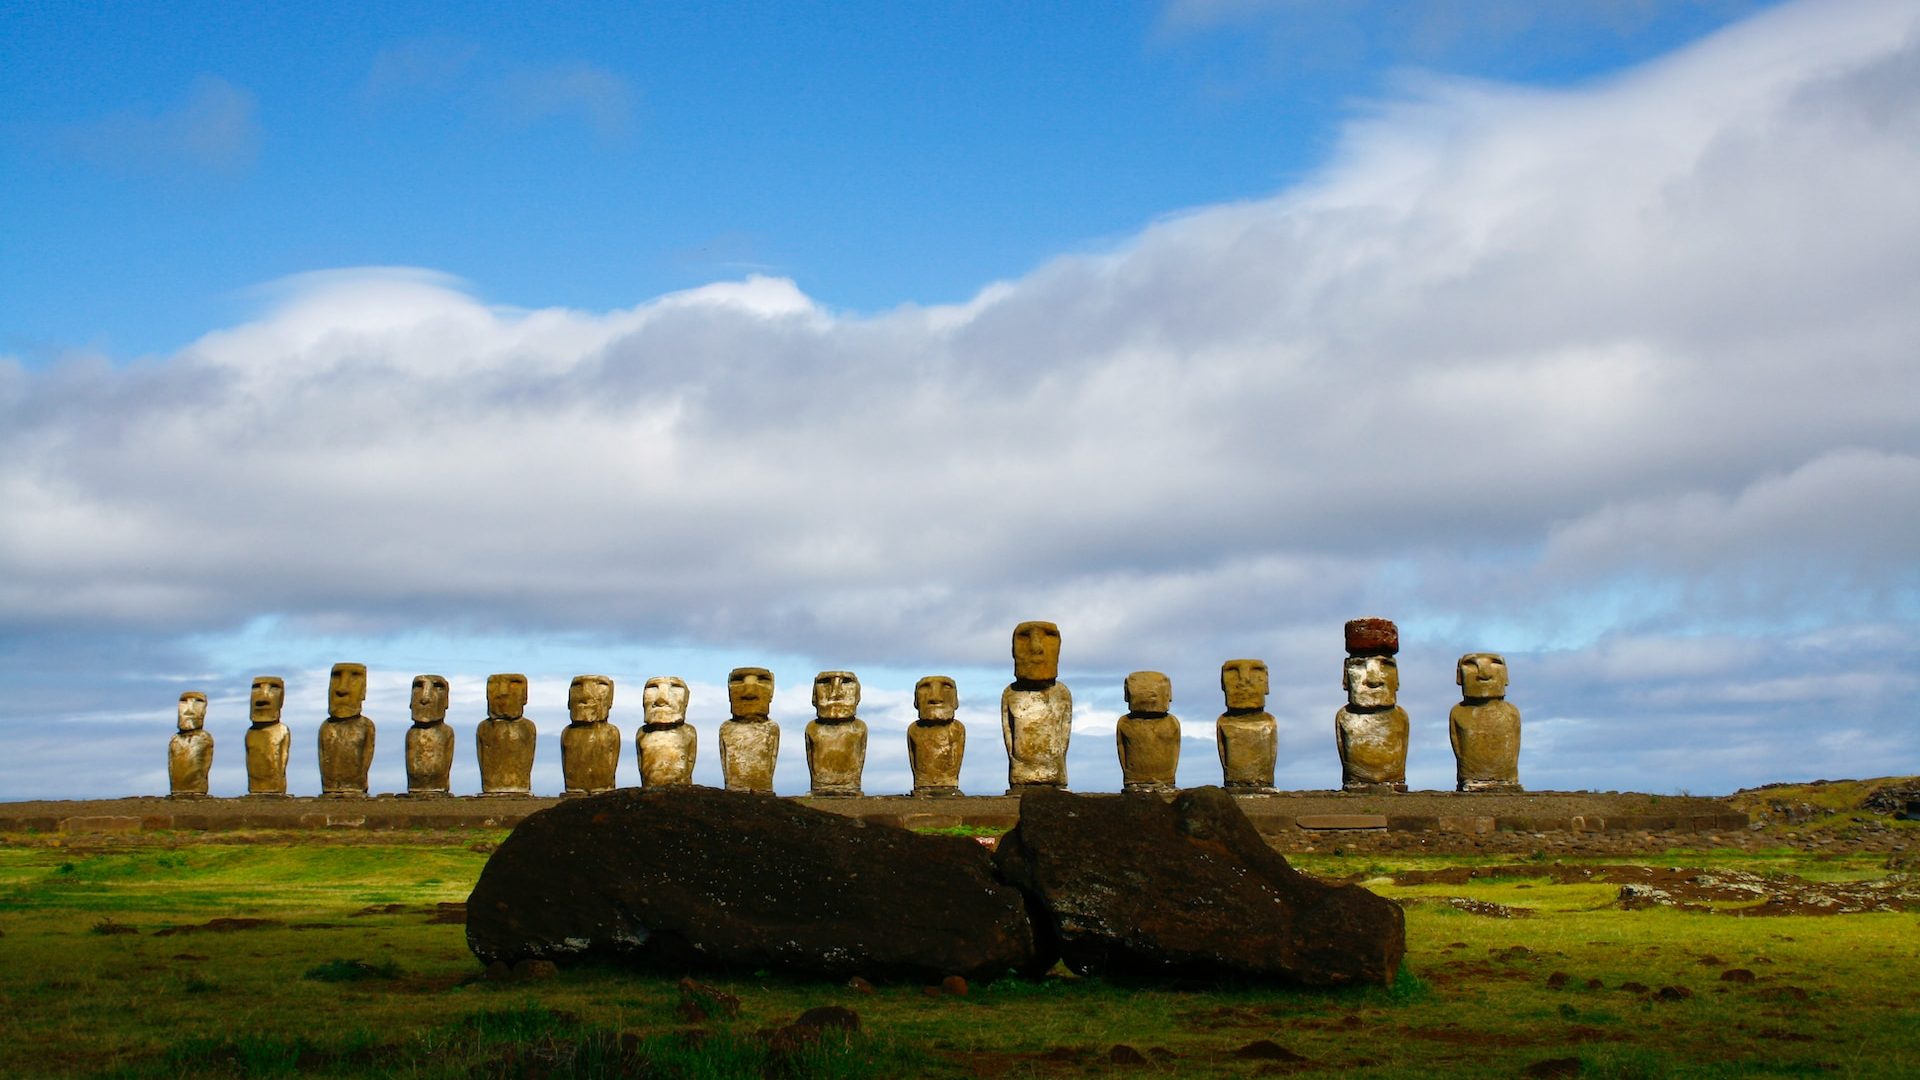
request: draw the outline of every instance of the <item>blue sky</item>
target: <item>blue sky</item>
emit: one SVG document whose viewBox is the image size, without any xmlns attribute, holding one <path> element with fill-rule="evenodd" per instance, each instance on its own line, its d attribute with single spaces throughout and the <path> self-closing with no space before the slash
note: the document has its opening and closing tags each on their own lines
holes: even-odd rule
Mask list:
<svg viewBox="0 0 1920 1080">
<path fill-rule="evenodd" d="M 1167 670 L 1189 739 L 1181 781 L 1209 782 L 1221 659 L 1269 660 L 1284 785 L 1333 787 L 1341 621 L 1365 614 L 1399 619 L 1415 785 L 1450 785 L 1444 722 L 1460 653 L 1505 652 L 1526 723 L 1522 776 L 1533 787 L 1716 791 L 1773 780 L 1920 771 L 1920 558 L 1920 5 L 1911 2 L 1311 4 L 1286 0 L 1177 0 L 1140 5 L 771 5 L 235 11 L 228 6 L 0 6 L 0 658 L 3 798 L 162 792 L 164 744 L 180 689 L 210 693 L 217 794 L 241 790 L 242 693 L 253 673 L 285 675 L 297 745 L 310 746 L 331 661 L 367 662 L 382 739 L 374 786 L 400 788 L 407 683 L 421 670 L 452 677 L 455 727 L 469 740 L 488 671 L 527 671 L 542 732 L 557 735 L 572 674 L 609 672 L 629 736 L 646 676 L 686 677 L 710 781 L 728 667 L 772 666 L 789 734 L 777 786 L 804 789 L 800 740 L 814 671 L 853 668 L 867 681 L 870 791 L 901 791 L 912 679 L 939 670 L 960 679 L 972 791 L 998 791 L 1005 774 L 994 711 L 1014 622 L 1057 620 L 1076 697 L 1075 786 L 1117 789 L 1110 734 L 1126 671 Z M 558 788 L 557 737 L 536 774 Z M 463 741 L 455 790 L 476 786 Z M 292 789 L 318 790 L 305 752 Z"/>
</svg>

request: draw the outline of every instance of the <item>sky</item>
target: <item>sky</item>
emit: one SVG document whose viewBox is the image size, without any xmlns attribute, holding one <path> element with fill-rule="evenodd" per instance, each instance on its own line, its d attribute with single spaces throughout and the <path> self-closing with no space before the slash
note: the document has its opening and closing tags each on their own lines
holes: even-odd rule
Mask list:
<svg viewBox="0 0 1920 1080">
<path fill-rule="evenodd" d="M 1520 778 L 1531 789 L 1720 793 L 1763 782 L 1920 773 L 1920 2 L 1307 3 L 1302 0 L 1170 0 L 1164 3 L 328 7 L 265 13 L 186 3 L 136 9 L 0 2 L 0 733 L 0 799 L 162 794 L 177 694 L 208 693 L 215 795 L 242 793 L 246 687 L 256 673 L 286 677 L 294 794 L 318 792 L 314 746 L 331 662 L 369 665 L 375 790 L 402 790 L 408 683 L 424 671 L 452 680 L 457 792 L 478 790 L 471 745 L 490 671 L 527 672 L 542 739 L 534 786 L 556 793 L 567 681 L 578 673 L 613 675 L 629 785 L 642 682 L 669 673 L 689 681 L 702 782 L 714 783 L 729 668 L 773 668 L 784 738 L 776 789 L 801 793 L 812 674 L 848 668 L 863 678 L 870 793 L 904 793 L 913 680 L 954 675 L 970 735 L 965 790 L 1005 788 L 996 706 L 1016 622 L 1057 621 L 1076 712 L 1068 774 L 1079 790 L 1119 788 L 1112 734 L 1127 671 L 1165 670 L 1186 735 L 1180 783 L 1214 783 L 1220 661 L 1255 656 L 1270 663 L 1283 788 L 1335 788 L 1343 621 L 1365 615 L 1397 620 L 1413 787 L 1452 787 L 1445 723 L 1460 654 L 1504 653 L 1524 723 Z"/>
</svg>

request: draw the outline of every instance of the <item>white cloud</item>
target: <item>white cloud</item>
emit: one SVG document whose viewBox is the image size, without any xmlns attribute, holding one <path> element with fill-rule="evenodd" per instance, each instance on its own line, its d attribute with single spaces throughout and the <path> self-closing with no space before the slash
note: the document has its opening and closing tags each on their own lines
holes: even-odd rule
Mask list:
<svg viewBox="0 0 1920 1080">
<path fill-rule="evenodd" d="M 1299 189 L 1167 218 L 1109 255 L 1063 258 L 958 305 L 847 318 L 778 278 L 722 283 L 607 313 L 491 307 L 453 281 L 419 273 L 337 272 L 292 282 L 273 309 L 157 363 L 71 365 L 1 378 L 0 630 L 19 638 L 112 631 L 166 643 L 279 615 L 285 634 L 584 635 L 617 648 L 694 647 L 715 669 L 681 673 L 717 686 L 727 667 L 775 652 L 823 667 L 998 670 L 1012 623 L 1037 616 L 1061 622 L 1080 700 L 1113 712 L 1125 671 L 1156 667 L 1174 675 L 1177 711 L 1205 728 L 1221 658 L 1269 658 L 1289 777 L 1329 784 L 1341 619 L 1368 613 L 1401 618 L 1418 783 L 1443 784 L 1453 656 L 1477 648 L 1508 651 L 1519 701 L 1564 756 L 1527 763 L 1560 786 L 1722 787 L 1811 762 L 1865 772 L 1905 747 L 1919 592 L 1911 543 L 1920 513 L 1920 146 L 1896 101 L 1920 71 L 1920 16 L 1907 4 L 1786 7 L 1602 86 L 1571 93 L 1437 84 L 1353 127 L 1335 164 Z M 1771 667 L 1817 662 L 1864 737 L 1800 757 L 1809 689 Z M 994 686 L 962 688 L 990 710 Z M 1712 726 L 1675 722 L 1717 709 Z"/>
</svg>

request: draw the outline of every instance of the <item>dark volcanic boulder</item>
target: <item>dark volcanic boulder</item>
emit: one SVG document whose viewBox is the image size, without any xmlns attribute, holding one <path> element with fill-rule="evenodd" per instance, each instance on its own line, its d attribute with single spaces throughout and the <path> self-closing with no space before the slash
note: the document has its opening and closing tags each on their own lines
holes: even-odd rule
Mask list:
<svg viewBox="0 0 1920 1080">
<path fill-rule="evenodd" d="M 527 817 L 492 854 L 467 902 L 467 944 L 483 963 L 538 958 L 556 961 L 608 960 L 679 973 L 694 969 L 782 969 L 843 979 L 851 975 L 936 981 L 949 974 L 984 980 L 1033 963 L 1033 938 L 1020 893 L 994 880 L 988 855 L 973 839 L 923 835 L 808 808 L 790 800 L 697 787 L 620 791 L 566 801 Z"/>
<path fill-rule="evenodd" d="M 1001 879 L 1025 891 L 1042 953 L 1057 952 L 1070 968 L 1081 973 L 1124 976 L 1239 977 L 1315 986 L 1390 982 L 1405 951 L 1404 917 L 1400 907 L 1357 886 L 1330 886 L 1299 873 L 1264 842 L 1230 795 L 1215 786 L 1184 791 L 1170 803 L 1153 796 L 1085 796 L 1049 789 L 1030 789 L 1021 796 L 1019 825 L 1002 839 L 994 860 Z"/>
</svg>

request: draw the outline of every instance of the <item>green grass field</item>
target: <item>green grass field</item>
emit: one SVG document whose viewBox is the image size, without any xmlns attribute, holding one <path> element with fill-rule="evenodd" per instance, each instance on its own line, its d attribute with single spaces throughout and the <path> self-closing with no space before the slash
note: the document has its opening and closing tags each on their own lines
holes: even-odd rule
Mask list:
<svg viewBox="0 0 1920 1080">
<path fill-rule="evenodd" d="M 51 837 L 11 836 L 0 847 L 0 1076 L 623 1076 L 1257 1076 L 1920 1076 L 1920 913 L 1761 917 L 1617 907 L 1618 884 L 1552 882 L 1543 863 L 1524 859 L 1462 884 L 1392 885 L 1394 871 L 1490 864 L 1493 856 L 1299 856 L 1297 866 L 1324 877 L 1360 876 L 1407 907 L 1408 963 L 1394 988 L 1344 992 L 1126 986 L 1066 976 L 974 986 L 966 996 L 928 994 L 922 986 L 880 986 L 874 993 L 765 975 L 702 978 L 742 1002 L 739 1016 L 696 1022 L 676 1016 L 677 979 L 610 970 L 571 971 L 530 983 L 482 981 L 455 914 L 436 906 L 463 901 L 498 835 L 387 836 L 300 834 L 157 836 L 81 849 Z M 1885 879 L 1884 856 L 1818 856 L 1781 852 L 1672 852 L 1631 861 L 1842 881 Z M 755 1036 L 821 1004 L 857 1009 L 862 1031 L 779 1054 Z M 1460 909 L 1458 899 L 1529 910 L 1523 917 L 1493 917 Z"/>
</svg>

